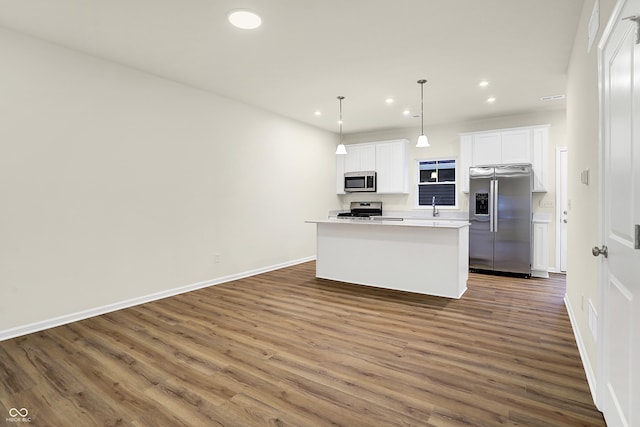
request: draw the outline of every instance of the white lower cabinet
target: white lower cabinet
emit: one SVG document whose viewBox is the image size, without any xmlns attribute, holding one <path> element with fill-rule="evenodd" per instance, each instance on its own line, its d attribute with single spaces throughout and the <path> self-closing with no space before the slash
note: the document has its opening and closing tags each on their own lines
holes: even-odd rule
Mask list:
<svg viewBox="0 0 640 427">
<path fill-rule="evenodd" d="M 534 219 L 532 226 L 533 241 L 532 272 L 532 276 L 534 277 L 549 278 L 549 250 L 548 227 L 550 221 L 542 221 Z"/>
</svg>

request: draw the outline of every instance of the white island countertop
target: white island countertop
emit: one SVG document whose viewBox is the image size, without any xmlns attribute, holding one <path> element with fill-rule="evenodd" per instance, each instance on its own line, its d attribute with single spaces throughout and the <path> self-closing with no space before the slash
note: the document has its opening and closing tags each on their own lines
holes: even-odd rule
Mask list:
<svg viewBox="0 0 640 427">
<path fill-rule="evenodd" d="M 459 228 L 469 226 L 469 222 L 465 220 L 433 219 L 405 219 L 401 220 L 391 219 L 378 219 L 374 217 L 372 218 L 361 219 L 353 218 L 330 218 L 322 220 L 309 220 L 304 222 L 309 223 L 343 224 L 348 225 L 373 225 L 417 227 Z"/>
</svg>

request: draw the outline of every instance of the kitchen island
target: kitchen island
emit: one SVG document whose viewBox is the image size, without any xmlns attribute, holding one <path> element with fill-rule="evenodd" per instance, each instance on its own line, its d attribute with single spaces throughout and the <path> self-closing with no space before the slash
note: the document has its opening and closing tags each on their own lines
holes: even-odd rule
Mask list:
<svg viewBox="0 0 640 427">
<path fill-rule="evenodd" d="M 468 266 L 469 222 L 458 221 L 419 219 L 410 220 L 342 219 L 306 221 L 317 225 L 317 246 L 316 277 L 339 281 L 451 298 L 460 298 L 467 288 Z"/>
</svg>

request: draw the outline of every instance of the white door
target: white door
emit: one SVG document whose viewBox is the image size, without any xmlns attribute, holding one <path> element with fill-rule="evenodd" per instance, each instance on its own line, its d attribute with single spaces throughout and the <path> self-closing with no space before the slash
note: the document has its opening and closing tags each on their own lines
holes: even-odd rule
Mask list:
<svg viewBox="0 0 640 427">
<path fill-rule="evenodd" d="M 566 272 L 567 268 L 567 239 L 568 217 L 567 175 L 568 159 L 568 152 L 566 148 L 560 148 L 558 151 L 558 175 L 557 193 L 558 203 L 558 220 L 559 240 L 558 245 L 559 258 L 559 268 L 561 272 Z"/>
<path fill-rule="evenodd" d="M 603 310 L 599 348 L 600 365 L 598 383 L 598 401 L 609 426 L 640 426 L 640 249 L 636 249 L 640 244 L 636 231 L 640 222 L 640 63 L 639 24 L 633 19 L 624 19 L 630 17 L 640 17 L 640 0 L 619 0 L 600 45 L 600 56 L 602 163 L 601 190 L 602 240 L 594 250 L 594 256 L 600 251 L 602 300 Z"/>
</svg>

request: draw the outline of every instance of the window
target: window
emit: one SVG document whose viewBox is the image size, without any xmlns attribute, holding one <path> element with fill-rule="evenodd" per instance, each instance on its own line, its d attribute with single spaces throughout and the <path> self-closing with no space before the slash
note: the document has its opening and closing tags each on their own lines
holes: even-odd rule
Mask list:
<svg viewBox="0 0 640 427">
<path fill-rule="evenodd" d="M 419 168 L 418 197 L 418 206 L 431 206 L 434 198 L 437 206 L 446 206 L 457 207 L 456 161 L 448 159 L 446 160 L 441 160 L 419 161 Z"/>
</svg>

